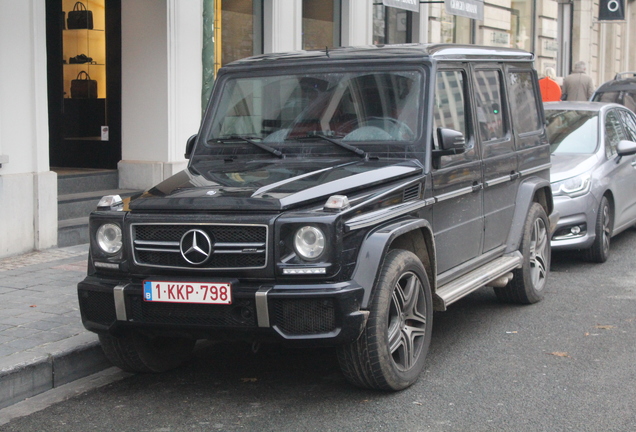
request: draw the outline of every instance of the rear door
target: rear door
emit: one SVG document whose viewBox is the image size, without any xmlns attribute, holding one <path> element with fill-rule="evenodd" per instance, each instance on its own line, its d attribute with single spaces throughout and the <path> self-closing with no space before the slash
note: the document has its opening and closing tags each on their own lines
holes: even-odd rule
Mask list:
<svg viewBox="0 0 636 432">
<path fill-rule="evenodd" d="M 432 178 L 433 195 L 437 202 L 433 205 L 433 228 L 435 233 L 438 272 L 441 273 L 480 255 L 483 241 L 482 173 L 480 152 L 473 129 L 469 99 L 468 66 L 459 63 L 438 68 L 435 79 L 433 143 L 435 150 L 440 148 L 437 136 L 437 128 L 449 128 L 463 133 L 466 140 L 466 152 L 458 155 L 435 157 L 433 161 Z"/>
<path fill-rule="evenodd" d="M 473 93 L 475 97 L 475 110 L 476 138 L 481 148 L 483 161 L 484 239 L 483 252 L 487 252 L 505 244 L 509 233 L 515 208 L 515 202 L 518 181 L 517 166 L 517 157 L 515 151 L 513 137 L 511 132 L 508 107 L 505 103 L 504 81 L 502 68 L 496 64 L 483 64 L 473 69 Z"/>
</svg>

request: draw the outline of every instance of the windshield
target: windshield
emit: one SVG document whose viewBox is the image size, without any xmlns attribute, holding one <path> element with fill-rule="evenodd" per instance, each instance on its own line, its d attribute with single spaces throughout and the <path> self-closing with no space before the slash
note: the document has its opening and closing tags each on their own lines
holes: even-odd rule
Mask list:
<svg viewBox="0 0 636 432">
<path fill-rule="evenodd" d="M 546 119 L 548 123 L 547 129 L 550 145 L 551 153 L 556 154 L 572 153 L 583 154 L 590 154 L 594 153 L 597 147 L 598 137 L 598 113 L 594 111 L 556 110 L 546 110 Z"/>
<path fill-rule="evenodd" d="M 298 150 L 304 152 L 303 146 L 331 147 L 333 151 L 339 151 L 333 140 L 346 142 L 357 147 L 369 143 L 389 143 L 404 147 L 404 143 L 412 143 L 420 133 L 419 106 L 423 71 L 418 69 L 395 72 L 383 70 L 374 72 L 328 72 L 230 78 L 225 81 L 203 145 L 196 150 L 198 154 L 209 153 L 209 149 L 220 146 L 245 146 L 244 138 L 255 141 L 287 153 Z M 331 143 L 321 137 L 332 138 Z"/>
</svg>

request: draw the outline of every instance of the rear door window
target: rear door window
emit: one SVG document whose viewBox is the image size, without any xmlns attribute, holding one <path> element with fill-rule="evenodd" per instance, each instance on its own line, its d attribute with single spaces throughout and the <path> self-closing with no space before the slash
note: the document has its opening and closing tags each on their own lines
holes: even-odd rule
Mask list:
<svg viewBox="0 0 636 432">
<path fill-rule="evenodd" d="M 475 91 L 476 113 L 479 132 L 483 142 L 505 138 L 507 126 L 505 124 L 503 114 L 503 108 L 501 92 L 501 76 L 499 70 L 474 70 Z"/>
</svg>

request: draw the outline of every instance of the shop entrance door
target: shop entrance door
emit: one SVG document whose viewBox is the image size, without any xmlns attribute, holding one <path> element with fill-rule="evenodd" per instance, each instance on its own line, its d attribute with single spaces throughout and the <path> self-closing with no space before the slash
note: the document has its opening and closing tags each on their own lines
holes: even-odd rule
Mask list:
<svg viewBox="0 0 636 432">
<path fill-rule="evenodd" d="M 46 0 L 47 53 L 48 67 L 49 149 L 51 167 L 116 169 L 121 155 L 121 0 Z"/>
</svg>

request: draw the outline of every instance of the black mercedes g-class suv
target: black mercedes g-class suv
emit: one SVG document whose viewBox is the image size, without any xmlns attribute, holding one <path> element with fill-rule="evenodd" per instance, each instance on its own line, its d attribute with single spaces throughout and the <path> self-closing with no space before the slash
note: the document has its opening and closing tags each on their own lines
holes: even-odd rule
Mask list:
<svg viewBox="0 0 636 432">
<path fill-rule="evenodd" d="M 398 391 L 414 383 L 423 368 L 431 336 L 433 311 L 442 309 L 480 287 L 491 286 L 504 302 L 533 303 L 542 299 L 550 264 L 550 218 L 554 218 L 549 176 L 550 154 L 532 54 L 518 50 L 449 45 L 396 45 L 265 55 L 238 61 L 220 69 L 200 131 L 186 143 L 188 168 L 141 194 L 122 201 L 116 196 L 104 197 L 90 217 L 90 251 L 87 277 L 77 286 L 84 327 L 98 333 L 107 358 L 126 371 L 159 372 L 180 365 L 190 354 L 197 339 L 239 339 L 256 342 L 275 340 L 306 346 L 337 345 L 339 363 L 346 378 L 358 386 Z"/>
</svg>

